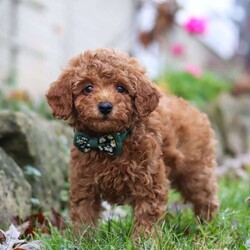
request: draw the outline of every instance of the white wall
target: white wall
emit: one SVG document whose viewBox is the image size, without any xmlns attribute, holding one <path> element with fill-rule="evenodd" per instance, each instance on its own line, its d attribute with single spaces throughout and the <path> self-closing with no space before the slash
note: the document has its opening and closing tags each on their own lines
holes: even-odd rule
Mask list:
<svg viewBox="0 0 250 250">
<path fill-rule="evenodd" d="M 0 85 L 8 75 L 11 63 L 10 60 L 10 45 L 16 45 L 17 51 L 17 84 L 19 88 L 28 90 L 33 97 L 43 96 L 47 89 L 49 84 L 57 78 L 61 69 L 71 57 L 87 49 L 92 49 L 100 47 L 114 47 L 125 51 L 129 51 L 133 37 L 133 25 L 135 5 L 135 1 L 131 0 L 34 0 L 2 0 L 0 3 Z M 15 7 L 15 2 L 17 2 L 17 24 L 14 28 L 14 35 L 10 33 L 11 22 L 13 22 L 13 2 Z"/>
</svg>

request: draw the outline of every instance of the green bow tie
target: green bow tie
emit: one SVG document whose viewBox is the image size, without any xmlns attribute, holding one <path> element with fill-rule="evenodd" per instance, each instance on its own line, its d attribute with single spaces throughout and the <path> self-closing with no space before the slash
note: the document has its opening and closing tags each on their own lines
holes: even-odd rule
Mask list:
<svg viewBox="0 0 250 250">
<path fill-rule="evenodd" d="M 107 154 L 112 156 L 116 155 L 120 155 L 122 151 L 122 143 L 126 137 L 130 130 L 131 129 L 125 129 L 127 130 L 123 133 L 114 133 L 106 135 L 104 135 L 98 138 L 92 137 L 87 136 L 85 133 L 79 132 L 76 131 L 74 137 L 74 146 L 78 148 L 81 152 L 88 152 L 92 149 L 98 149 L 103 152 L 107 153 Z"/>
</svg>

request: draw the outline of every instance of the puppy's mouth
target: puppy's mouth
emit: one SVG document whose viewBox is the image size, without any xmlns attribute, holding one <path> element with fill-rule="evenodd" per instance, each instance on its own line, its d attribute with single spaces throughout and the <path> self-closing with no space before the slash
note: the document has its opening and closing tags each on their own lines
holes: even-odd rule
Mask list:
<svg viewBox="0 0 250 250">
<path fill-rule="evenodd" d="M 107 115 L 103 115 L 102 119 L 101 117 L 101 122 L 106 122 L 110 120 L 109 116 Z"/>
<path fill-rule="evenodd" d="M 107 124 L 105 125 L 112 124 L 113 122 L 117 122 L 119 120 L 114 117 L 110 115 L 100 115 L 102 116 L 93 117 L 92 122 L 97 123 L 95 124 L 100 124 L 104 125 Z"/>
<path fill-rule="evenodd" d="M 107 133 L 118 132 L 122 130 L 126 127 L 127 122 L 125 122 L 118 118 L 111 115 L 103 115 L 101 116 L 93 118 L 95 119 L 88 120 L 88 126 L 91 131 L 98 133 Z"/>
<path fill-rule="evenodd" d="M 113 112 L 112 112 L 108 114 L 100 114 L 100 112 L 96 118 L 96 121 L 101 122 L 105 122 L 103 123 L 107 122 L 111 122 L 118 121 L 119 119 L 119 118 L 115 116 Z"/>
<path fill-rule="evenodd" d="M 97 119 L 96 122 L 100 124 L 102 126 L 109 126 L 113 127 L 111 126 L 117 123 L 118 121 L 119 123 L 119 120 L 109 116 L 104 116 L 100 119 Z"/>
</svg>

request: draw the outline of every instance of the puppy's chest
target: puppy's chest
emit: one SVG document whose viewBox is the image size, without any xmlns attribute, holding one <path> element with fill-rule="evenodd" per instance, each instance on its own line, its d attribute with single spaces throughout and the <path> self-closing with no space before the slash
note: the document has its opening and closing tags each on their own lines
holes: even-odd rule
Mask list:
<svg viewBox="0 0 250 250">
<path fill-rule="evenodd" d="M 131 187 L 133 182 L 133 178 L 136 174 L 135 169 L 131 169 L 131 164 L 124 164 L 118 163 L 116 164 L 112 163 L 112 164 L 105 165 L 99 167 L 103 168 L 95 172 L 94 177 L 95 182 L 100 193 L 103 199 L 108 201 L 111 203 L 117 203 L 121 204 L 129 202 L 131 195 Z"/>
</svg>

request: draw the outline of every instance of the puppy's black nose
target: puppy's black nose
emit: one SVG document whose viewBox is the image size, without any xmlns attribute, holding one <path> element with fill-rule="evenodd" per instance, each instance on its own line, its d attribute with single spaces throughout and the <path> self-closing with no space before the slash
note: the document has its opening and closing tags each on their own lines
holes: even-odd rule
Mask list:
<svg viewBox="0 0 250 250">
<path fill-rule="evenodd" d="M 108 102 L 101 102 L 100 104 L 99 102 L 98 108 L 100 112 L 101 113 L 105 115 L 109 114 L 112 110 L 113 106 L 112 103 Z"/>
</svg>

